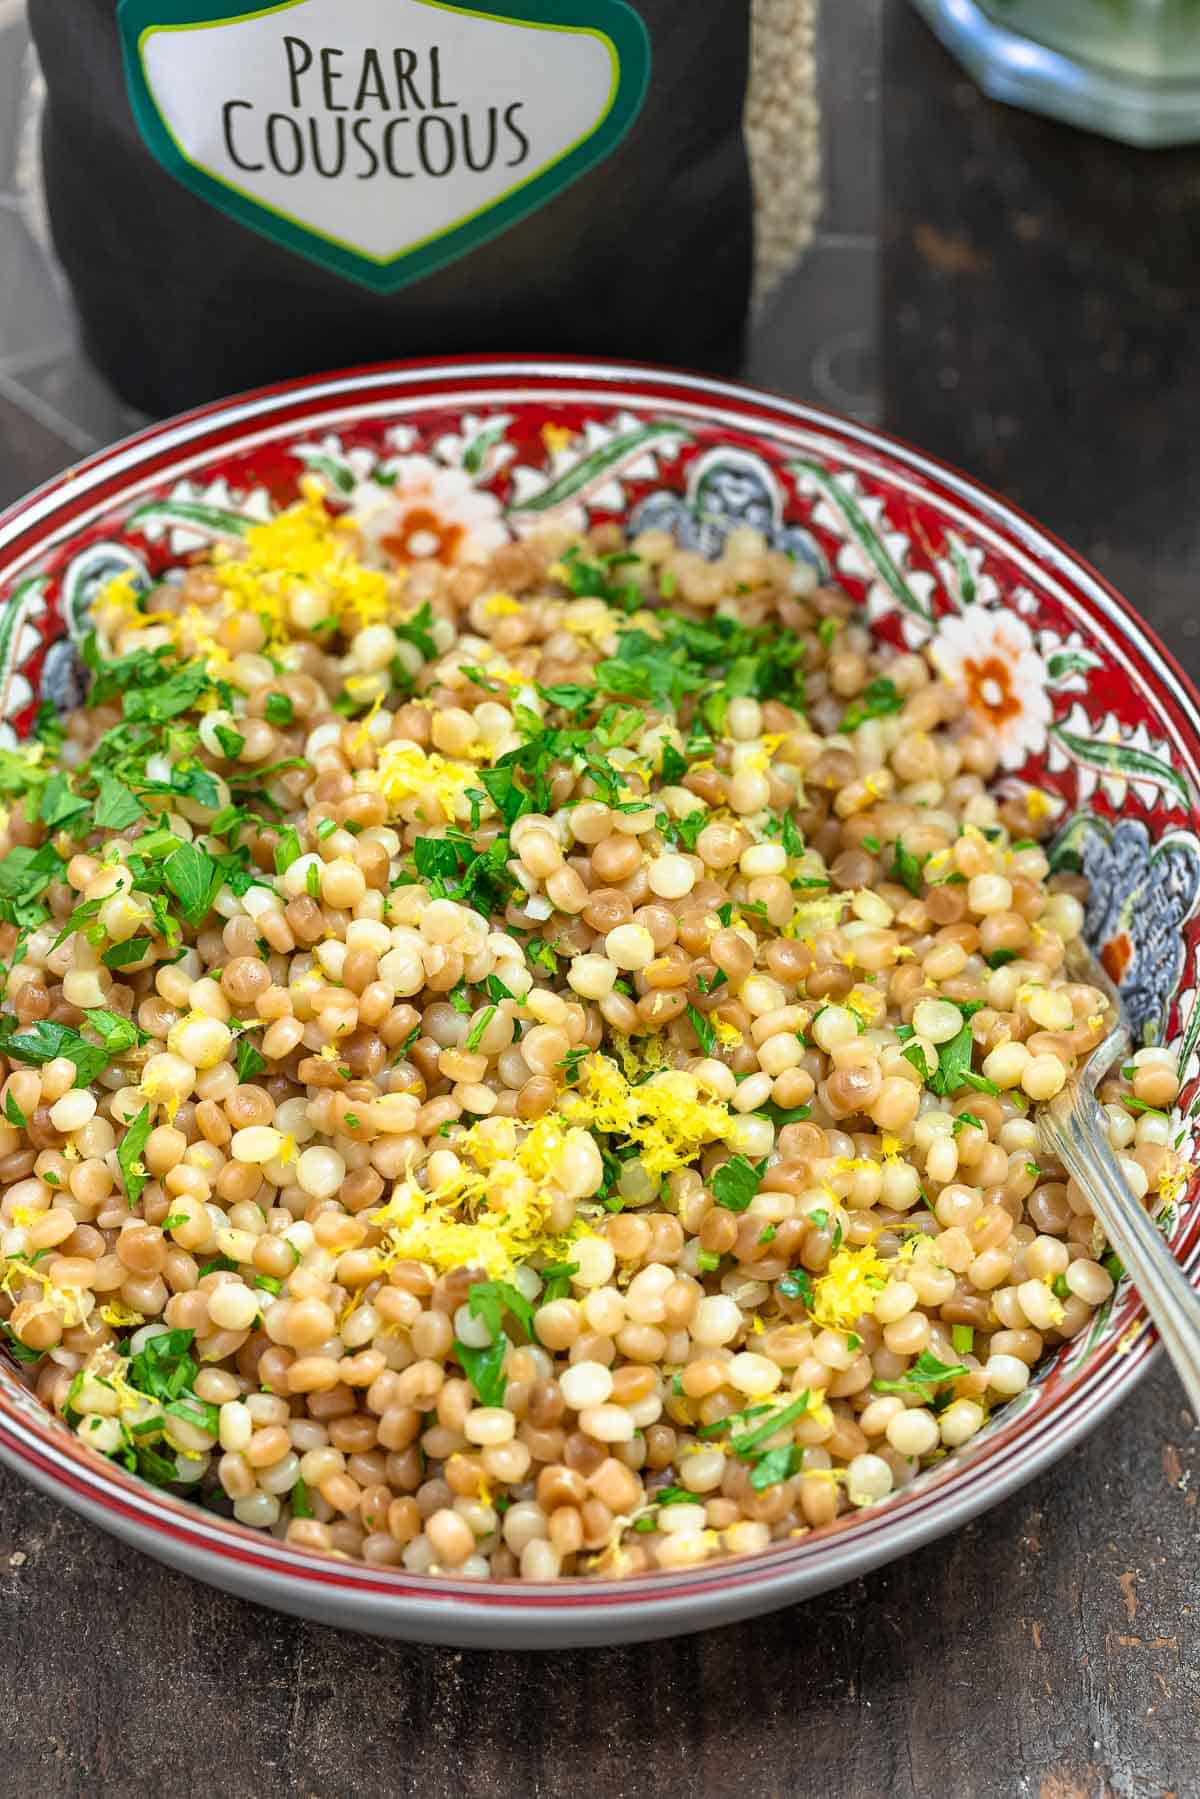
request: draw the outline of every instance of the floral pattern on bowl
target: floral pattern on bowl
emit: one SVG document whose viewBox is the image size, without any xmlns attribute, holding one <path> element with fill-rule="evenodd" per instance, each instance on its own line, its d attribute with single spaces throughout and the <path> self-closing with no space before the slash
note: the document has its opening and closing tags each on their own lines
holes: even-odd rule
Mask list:
<svg viewBox="0 0 1200 1799">
<path fill-rule="evenodd" d="M 1184 1080 L 1179 1129 L 1196 1092 L 1200 1007 L 1200 711 L 1175 670 L 1137 621 L 1070 553 L 970 484 L 858 426 L 698 378 L 603 366 L 487 361 L 316 379 L 157 427 L 0 519 L 0 742 L 27 734 L 43 696 L 62 709 L 77 702 L 82 679 L 77 651 L 99 583 L 122 567 L 151 582 L 188 551 L 242 533 L 292 498 L 305 476 L 321 482 L 334 500 L 368 497 L 379 538 L 452 565 L 545 523 L 668 529 L 701 554 L 717 554 L 731 531 L 746 524 L 851 594 L 876 632 L 899 650 L 925 645 L 998 749 L 1004 803 L 1050 843 L 1056 867 L 1082 870 L 1092 883 L 1086 934 L 1119 984 L 1137 1030 L 1180 1047 Z M 868 1567 L 994 1501 L 1085 1430 L 1146 1365 L 1149 1327 L 1125 1281 L 1085 1335 L 1063 1346 L 970 1445 L 867 1514 L 744 1562 L 677 1577 L 573 1588 L 561 1615 L 533 1594 L 488 1599 L 504 1633 L 485 1627 L 480 1596 L 460 1582 L 326 1565 L 153 1495 L 61 1433 L 0 1368 L 0 1451 L 55 1489 L 86 1488 L 93 1514 L 151 1550 L 271 1600 L 283 1578 L 307 1596 L 301 1609 L 361 1626 L 461 1642 L 576 1642 L 570 1611 L 637 1600 L 646 1611 L 592 1640 L 661 1633 L 767 1608 Z M 1200 1261 L 1195 1185 L 1165 1208 L 1164 1225 L 1186 1266 Z M 314 1566 L 338 1599 L 321 1598 Z M 454 1619 L 433 1628 L 432 1616 L 448 1606 Z"/>
<path fill-rule="evenodd" d="M 1200 845 L 1191 833 L 1170 832 L 1154 844 L 1145 822 L 1126 818 L 1114 826 L 1085 812 L 1058 833 L 1050 854 L 1053 868 L 1077 868 L 1091 883 L 1085 918 L 1085 936 L 1121 994 L 1134 1034 L 1150 1038 L 1157 1034 L 1184 973 L 1187 956 L 1184 928 L 1200 904 Z"/>
</svg>

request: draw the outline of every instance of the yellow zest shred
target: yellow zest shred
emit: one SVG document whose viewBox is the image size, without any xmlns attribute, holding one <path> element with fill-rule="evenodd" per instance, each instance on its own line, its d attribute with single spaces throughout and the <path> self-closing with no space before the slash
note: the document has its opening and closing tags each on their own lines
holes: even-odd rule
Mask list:
<svg viewBox="0 0 1200 1799">
<path fill-rule="evenodd" d="M 500 617 L 519 616 L 523 609 L 519 601 L 505 592 L 497 591 L 489 596 L 484 602 L 483 609 L 485 615 L 489 617 Z"/>
<path fill-rule="evenodd" d="M 652 1176 L 663 1175 L 694 1162 L 703 1147 L 711 1143 L 729 1141 L 735 1123 L 725 1104 L 703 1096 L 700 1084 L 692 1073 L 673 1069 L 660 1071 L 634 1088 L 612 1059 L 595 1053 L 582 1064 L 578 1088 L 563 1095 L 560 1111 L 573 1123 L 620 1136 L 638 1145 L 645 1170 Z"/>
<path fill-rule="evenodd" d="M 365 748 L 370 738 L 370 729 L 371 723 L 381 708 L 383 699 L 382 693 L 377 693 L 370 708 L 361 720 L 359 728 L 351 741 L 351 750 L 353 754 L 357 754 Z M 351 687 L 348 680 L 346 686 Z"/>
<path fill-rule="evenodd" d="M 439 810 L 445 822 L 452 822 L 458 815 L 466 788 L 478 785 L 477 770 L 470 764 L 449 760 L 436 751 L 426 752 L 412 741 L 396 740 L 381 747 L 376 768 L 363 775 L 363 783 L 381 792 L 394 810 L 411 799 L 421 798 L 422 812 L 426 799 Z M 425 816 L 424 823 L 437 822 L 435 817 Z"/>
<path fill-rule="evenodd" d="M 858 1248 L 843 1246 L 832 1256 L 826 1273 L 814 1281 L 811 1315 L 821 1325 L 837 1329 L 849 1329 L 862 1315 L 873 1313 L 878 1292 L 887 1284 L 888 1268 L 872 1243 Z"/>
<path fill-rule="evenodd" d="M 851 895 L 843 893 L 801 902 L 796 908 L 790 921 L 783 928 L 783 935 L 791 939 L 802 939 L 815 932 L 834 929 L 840 924 L 844 910 L 851 902 Z"/>
<path fill-rule="evenodd" d="M 237 545 L 216 545 L 211 562 L 218 583 L 235 608 L 262 618 L 272 646 L 289 641 L 289 600 L 300 591 L 315 590 L 327 605 L 330 615 L 346 621 L 351 632 L 388 619 L 388 577 L 361 564 L 324 504 L 319 482 L 308 480 L 301 482 L 301 499 L 267 522 L 251 526 Z"/>
<path fill-rule="evenodd" d="M 516 1127 L 509 1121 L 487 1121 L 488 1129 L 475 1125 L 447 1145 L 459 1159 L 459 1170 L 430 1193 L 422 1189 L 411 1173 L 397 1183 L 388 1204 L 366 1216 L 385 1235 L 378 1252 L 380 1272 L 398 1260 L 423 1262 L 442 1272 L 461 1267 L 482 1267 L 490 1278 L 504 1278 L 538 1252 L 563 1261 L 571 1243 L 591 1232 L 579 1219 L 565 1232 L 548 1232 L 546 1223 L 551 1203 L 560 1194 L 552 1179 L 572 1141 L 583 1135 L 551 1114 L 539 1121 L 518 1146 Z"/>
<path fill-rule="evenodd" d="M 104 1321 L 115 1328 L 139 1326 L 145 1322 L 145 1316 L 117 1299 L 102 1306 L 100 1316 Z"/>
<path fill-rule="evenodd" d="M 1157 1189 L 1159 1196 L 1166 1202 L 1173 1202 L 1186 1188 L 1193 1172 L 1193 1163 L 1179 1159 L 1173 1168 L 1169 1163 L 1165 1163 L 1159 1178 Z"/>
</svg>

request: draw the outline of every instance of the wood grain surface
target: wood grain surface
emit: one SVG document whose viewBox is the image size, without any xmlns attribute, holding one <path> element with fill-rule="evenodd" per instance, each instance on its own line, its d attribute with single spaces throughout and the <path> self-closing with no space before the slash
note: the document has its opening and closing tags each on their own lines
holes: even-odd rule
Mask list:
<svg viewBox="0 0 1200 1799">
<path fill-rule="evenodd" d="M 6 1474 L 0 1474 L 0 1794 L 78 1799 L 137 1791 L 161 1799 L 214 1791 L 230 1799 L 464 1799 L 685 1799 L 1159 1799 L 1200 1794 L 1200 1663 L 1197 1505 L 1200 1449 L 1171 1372 L 1160 1364 L 1121 1411 L 1055 1469 L 964 1531 L 860 1582 L 754 1623 L 658 1645 L 547 1657 L 452 1653 L 354 1638 L 274 1615 L 186 1581 L 92 1530 Z M 986 104 L 897 0 L 885 19 L 886 227 L 883 370 L 888 426 L 1010 493 L 1096 559 L 1195 672 L 1199 361 L 1200 155 L 1138 156 Z M 69 451 L 7 412 L 0 396 L 0 498 L 49 473 Z"/>
</svg>

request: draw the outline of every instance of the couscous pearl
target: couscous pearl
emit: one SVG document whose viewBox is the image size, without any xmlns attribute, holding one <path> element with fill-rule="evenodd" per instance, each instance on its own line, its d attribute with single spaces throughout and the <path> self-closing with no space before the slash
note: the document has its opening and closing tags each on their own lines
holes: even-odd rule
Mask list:
<svg viewBox="0 0 1200 1799">
<path fill-rule="evenodd" d="M 208 1313 L 210 1321 L 220 1329 L 235 1331 L 249 1330 L 260 1311 L 260 1297 L 238 1281 L 224 1282 L 211 1293 L 208 1300 Z"/>
<path fill-rule="evenodd" d="M 619 969 L 625 971 L 636 971 L 647 967 L 655 955 L 654 941 L 649 931 L 642 926 L 630 924 L 618 926 L 609 932 L 605 940 L 605 955 Z"/>
<path fill-rule="evenodd" d="M 50 1121 L 56 1131 L 68 1135 L 83 1128 L 96 1115 L 96 1099 L 91 1093 L 80 1089 L 73 1089 L 54 1103 L 49 1112 Z"/>
<path fill-rule="evenodd" d="M 984 1371 L 989 1387 L 1004 1397 L 1011 1397 L 1022 1391 L 1028 1384 L 1030 1371 L 1027 1365 L 1014 1356 L 999 1354 L 988 1358 Z"/>
<path fill-rule="evenodd" d="M 666 899 L 680 899 L 691 893 L 696 878 L 694 866 L 684 856 L 669 854 L 656 858 L 647 868 L 647 881 L 652 893 Z"/>
<path fill-rule="evenodd" d="M 283 1144 L 283 1138 L 280 1132 L 268 1126 L 251 1126 L 235 1132 L 231 1144 L 231 1152 L 237 1161 L 250 1164 L 263 1164 L 277 1157 Z"/>
<path fill-rule="evenodd" d="M 955 1400 L 940 1415 L 938 1420 L 940 1433 L 943 1443 L 950 1448 L 960 1447 L 981 1429 L 985 1419 L 984 1409 L 977 1403 L 970 1400 Z"/>
<path fill-rule="evenodd" d="M 584 954 L 573 959 L 567 971 L 568 985 L 583 998 L 594 1001 L 601 999 L 611 992 L 620 971 L 616 962 L 606 955 Z"/>
<path fill-rule="evenodd" d="M 1028 1000 L 1028 1011 L 1033 1022 L 1043 1029 L 1051 1031 L 1063 1031 L 1071 1028 L 1074 1020 L 1073 1008 L 1070 999 L 1065 993 L 1045 988 L 1037 988 Z"/>
<path fill-rule="evenodd" d="M 908 1457 L 918 1457 L 931 1453 L 938 1445 L 940 1438 L 938 1421 L 932 1414 L 922 1409 L 903 1410 L 890 1420 L 886 1428 L 887 1441 L 898 1453 Z"/>
<path fill-rule="evenodd" d="M 331 1148 L 323 1146 L 314 1146 L 301 1151 L 295 1166 L 296 1180 L 304 1192 L 315 1198 L 328 1198 L 339 1191 L 346 1174 L 346 1165 L 341 1155 Z M 237 1154 L 235 1138 L 234 1153 Z"/>
<path fill-rule="evenodd" d="M 579 1412 L 604 1405 L 613 1391 L 613 1378 L 608 1368 L 595 1361 L 581 1361 L 564 1370 L 559 1383 L 563 1398 L 567 1405 Z"/>
<path fill-rule="evenodd" d="M 230 1029 L 220 1020 L 194 1012 L 174 1026 L 168 1035 L 168 1048 L 198 1069 L 212 1069 L 227 1056 L 233 1039 Z"/>
<path fill-rule="evenodd" d="M 1066 1080 L 1066 1068 L 1056 1055 L 1048 1053 L 1032 1056 L 1020 1073 L 1020 1084 L 1031 1099 L 1042 1101 L 1050 1099 L 1062 1089 Z"/>
<path fill-rule="evenodd" d="M 611 1443 L 627 1442 L 632 1440 L 635 1427 L 628 1411 L 618 1405 L 601 1405 L 585 1409 L 579 1415 L 580 1430 L 600 1442 Z"/>
<path fill-rule="evenodd" d="M 912 1023 L 916 1032 L 934 1045 L 943 1043 L 958 1035 L 962 1028 L 963 1017 L 957 1006 L 949 1002 L 935 999 L 927 999 L 919 1001 L 913 1012 Z"/>
<path fill-rule="evenodd" d="M 741 1310 L 734 1299 L 723 1295 L 706 1297 L 699 1302 L 690 1325 L 690 1334 L 696 1343 L 708 1346 L 724 1345 L 737 1335 L 743 1324 Z"/>
<path fill-rule="evenodd" d="M 865 1453 L 854 1456 L 847 1466 L 846 1492 L 851 1504 L 861 1507 L 872 1504 L 887 1495 L 893 1488 L 893 1473 L 887 1462 L 875 1454 Z"/>
<path fill-rule="evenodd" d="M 464 1434 L 470 1442 L 486 1446 L 497 1445 L 508 1442 L 515 1433 L 516 1421 L 511 1413 L 500 1407 L 477 1407 L 468 1414 L 463 1425 Z"/>
<path fill-rule="evenodd" d="M 972 912 L 983 916 L 1008 911 L 1012 908 L 1013 892 L 1011 882 L 1003 876 L 992 874 L 980 874 L 969 880 L 967 888 L 967 903 Z"/>
</svg>

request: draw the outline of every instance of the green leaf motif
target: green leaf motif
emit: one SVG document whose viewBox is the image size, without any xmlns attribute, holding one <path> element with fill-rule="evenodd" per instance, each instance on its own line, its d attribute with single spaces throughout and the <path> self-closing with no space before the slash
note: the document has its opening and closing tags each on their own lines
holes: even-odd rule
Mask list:
<svg viewBox="0 0 1200 1799">
<path fill-rule="evenodd" d="M 1047 671 L 1051 682 L 1060 681 L 1072 674 L 1085 674 L 1095 668 L 1102 666 L 1102 659 L 1089 651 L 1072 649 L 1053 653 L 1047 660 Z"/>
<path fill-rule="evenodd" d="M 321 476 L 340 494 L 347 496 L 352 493 L 357 483 L 354 472 L 348 461 L 309 446 L 298 446 L 293 452 L 312 472 Z"/>
<path fill-rule="evenodd" d="M 126 525 L 129 530 L 144 530 L 147 525 L 161 527 L 176 527 L 194 530 L 216 538 L 245 536 L 257 521 L 245 514 L 195 501 L 177 499 L 145 502 L 129 515 Z"/>
<path fill-rule="evenodd" d="M 1178 1065 L 1181 1077 L 1186 1078 L 1190 1063 L 1200 1037 L 1200 994 L 1196 994 L 1185 1026 L 1178 1052 Z"/>
<path fill-rule="evenodd" d="M 977 597 L 977 586 L 974 573 L 962 542 L 955 535 L 948 534 L 946 545 L 958 579 L 959 593 L 963 605 L 973 605 Z"/>
<path fill-rule="evenodd" d="M 1050 733 L 1074 760 L 1103 773 L 1120 775 L 1132 781 L 1147 780 L 1162 788 L 1169 788 L 1186 808 L 1191 805 L 1191 795 L 1185 779 L 1166 762 L 1156 755 L 1129 745 L 1109 743 L 1080 736 L 1059 724 L 1050 726 Z"/>
<path fill-rule="evenodd" d="M 91 610 L 99 594 L 111 581 L 124 574 L 132 574 L 131 590 L 137 594 L 144 593 L 151 585 L 150 577 L 141 559 L 123 545 L 112 542 L 102 542 L 90 546 L 75 556 L 69 565 L 62 583 L 62 608 L 72 639 L 79 644 L 92 628 Z"/>
<path fill-rule="evenodd" d="M 844 518 L 852 534 L 901 608 L 928 625 L 933 623 L 931 610 L 922 603 L 853 495 L 819 464 L 806 460 L 790 465 L 791 473 L 806 475 L 813 480 Z"/>
<path fill-rule="evenodd" d="M 505 425 L 499 421 L 492 421 L 481 429 L 464 451 L 462 465 L 465 472 L 472 476 L 478 475 L 482 470 L 488 450 L 505 438 Z"/>
<path fill-rule="evenodd" d="M 48 585 L 45 577 L 31 577 L 16 584 L 5 603 L 0 606 L 0 691 L 6 690 L 16 665 L 16 652 L 19 645 L 21 630 L 32 607 L 43 595 Z"/>
<path fill-rule="evenodd" d="M 627 432 L 589 454 L 539 494 L 530 497 L 520 503 L 510 503 L 507 509 L 511 514 L 538 514 L 552 510 L 613 470 L 618 464 L 654 443 L 672 438 L 680 442 L 690 440 L 690 433 L 681 425 L 664 420 L 643 425 Z"/>
</svg>

